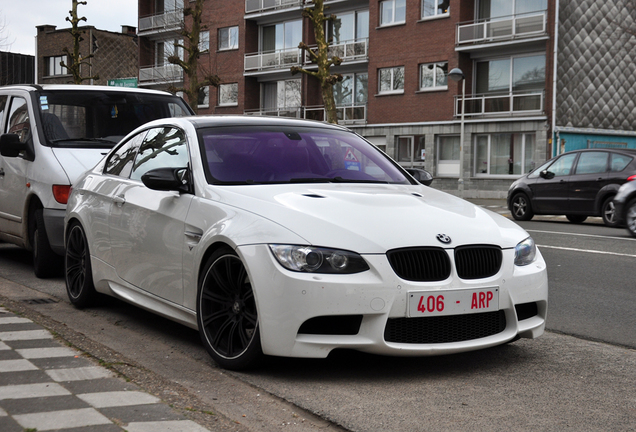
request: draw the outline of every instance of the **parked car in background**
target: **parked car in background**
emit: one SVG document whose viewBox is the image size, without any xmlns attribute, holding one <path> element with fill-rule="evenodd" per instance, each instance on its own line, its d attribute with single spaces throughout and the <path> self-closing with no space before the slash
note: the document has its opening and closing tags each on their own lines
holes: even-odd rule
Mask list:
<svg viewBox="0 0 636 432">
<path fill-rule="evenodd" d="M 109 153 L 107 157 L 77 181 L 69 198 L 66 220 L 66 283 L 69 300 L 78 307 L 87 307 L 101 293 L 119 298 L 199 330 L 206 350 L 222 368 L 241 369 L 258 363 L 260 355 L 325 358 L 333 349 L 346 348 L 387 355 L 417 356 L 456 353 L 504 344 L 520 337 L 535 338 L 543 334 L 547 310 L 548 288 L 546 265 L 530 236 L 514 222 L 458 198 L 418 183 L 392 159 L 355 133 L 335 125 L 292 119 L 232 116 L 216 116 L 158 120 L 138 128 Z"/>
<path fill-rule="evenodd" d="M 630 182 L 623 184 L 620 188 L 614 199 L 614 202 L 617 219 L 618 224 L 622 226 L 624 225 L 632 236 L 636 237 L 636 181 L 630 181 Z"/>
<path fill-rule="evenodd" d="M 515 220 L 530 220 L 535 214 L 564 215 L 573 223 L 580 223 L 591 216 L 601 216 L 605 225 L 613 227 L 618 225 L 613 200 L 621 185 L 636 178 L 636 149 L 604 148 L 606 149 L 589 149 L 567 152 L 548 161 L 528 174 L 513 182 L 509 189 L 507 199 L 508 207 Z"/>
<path fill-rule="evenodd" d="M 68 195 L 75 180 L 81 173 L 92 167 L 122 138 L 135 128 L 149 121 L 165 117 L 191 115 L 192 111 L 182 99 L 165 92 L 126 88 L 76 85 L 17 85 L 0 87 L 0 240 L 32 250 L 36 277 L 47 277 L 61 272 L 64 248 L 63 223 Z"/>
</svg>

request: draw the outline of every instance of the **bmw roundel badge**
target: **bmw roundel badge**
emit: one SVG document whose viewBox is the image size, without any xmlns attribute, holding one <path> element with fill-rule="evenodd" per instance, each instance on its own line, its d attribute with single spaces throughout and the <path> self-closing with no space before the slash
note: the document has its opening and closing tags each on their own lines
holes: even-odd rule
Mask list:
<svg viewBox="0 0 636 432">
<path fill-rule="evenodd" d="M 451 243 L 451 239 L 448 235 L 444 234 L 439 234 L 435 237 L 442 243 L 447 244 Z"/>
</svg>

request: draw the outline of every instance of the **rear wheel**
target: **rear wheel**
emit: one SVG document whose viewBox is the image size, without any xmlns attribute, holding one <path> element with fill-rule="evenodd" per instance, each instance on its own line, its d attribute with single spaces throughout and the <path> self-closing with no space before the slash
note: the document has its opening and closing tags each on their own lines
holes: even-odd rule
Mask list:
<svg viewBox="0 0 636 432">
<path fill-rule="evenodd" d="M 615 227 L 618 225 L 616 216 L 615 211 L 615 207 L 613 202 L 614 196 L 609 196 L 604 202 L 601 209 L 601 213 L 603 221 L 605 225 L 611 227 Z"/>
<path fill-rule="evenodd" d="M 534 215 L 528 197 L 523 193 L 518 193 L 514 195 L 511 201 L 510 210 L 512 215 L 515 220 L 526 221 L 531 219 Z"/>
<path fill-rule="evenodd" d="M 583 222 L 587 219 L 587 216 L 583 215 L 566 215 L 566 218 L 571 222 L 577 224 L 579 224 Z"/>
<path fill-rule="evenodd" d="M 32 216 L 33 225 L 32 238 L 32 248 L 33 262 L 35 275 L 39 278 L 47 278 L 59 275 L 63 262 L 63 258 L 57 254 L 51 249 L 45 227 L 43 213 L 43 209 L 37 209 Z"/>
<path fill-rule="evenodd" d="M 205 264 L 198 290 L 197 307 L 197 317 L 199 330 L 204 346 L 217 364 L 226 369 L 241 370 L 254 366 L 262 356 L 256 304 L 250 280 L 244 265 L 234 251 L 229 248 L 224 248 L 215 252 Z"/>
<path fill-rule="evenodd" d="M 70 302 L 78 308 L 83 308 L 89 306 L 94 302 L 97 295 L 93 282 L 89 250 L 87 240 L 83 228 L 79 223 L 75 222 L 71 226 L 68 232 L 66 241 L 65 266 L 65 279 L 67 292 Z"/>
<path fill-rule="evenodd" d="M 632 199 L 627 205 L 626 208 L 625 217 L 626 227 L 628 231 L 632 236 L 636 237 L 636 199 Z"/>
</svg>

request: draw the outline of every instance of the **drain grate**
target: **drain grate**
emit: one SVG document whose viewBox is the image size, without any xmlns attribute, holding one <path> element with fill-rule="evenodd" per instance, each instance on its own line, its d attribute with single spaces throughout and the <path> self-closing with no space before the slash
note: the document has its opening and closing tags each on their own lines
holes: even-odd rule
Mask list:
<svg viewBox="0 0 636 432">
<path fill-rule="evenodd" d="M 22 300 L 23 303 L 32 304 L 47 304 L 58 303 L 59 301 L 60 300 L 49 298 L 37 298 L 33 299 L 28 299 Z"/>
</svg>

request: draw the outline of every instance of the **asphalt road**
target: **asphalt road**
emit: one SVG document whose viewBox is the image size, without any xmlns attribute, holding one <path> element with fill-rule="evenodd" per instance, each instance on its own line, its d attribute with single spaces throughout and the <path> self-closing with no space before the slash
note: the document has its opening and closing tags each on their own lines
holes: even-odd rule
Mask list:
<svg viewBox="0 0 636 432">
<path fill-rule="evenodd" d="M 43 281 L 32 276 L 28 254 L 10 246 L 0 244 L 0 302 L 23 311 L 84 350 L 109 363 L 146 389 L 158 389 L 169 399 L 171 395 L 183 395 L 170 403 L 185 399 L 199 411 L 219 413 L 241 430 L 276 431 L 285 428 L 295 430 L 414 431 L 485 431 L 534 430 L 619 431 L 636 430 L 636 353 L 634 311 L 636 301 L 634 244 L 622 230 L 610 229 L 594 224 L 573 225 L 555 220 L 522 223 L 537 241 L 547 261 L 550 281 L 549 331 L 538 340 L 521 340 L 516 343 L 477 352 L 435 358 L 393 358 L 339 351 L 325 360 L 271 359 L 260 369 L 247 373 L 232 373 L 216 368 L 201 345 L 196 332 L 113 299 L 97 308 L 78 312 L 67 302 L 62 279 Z"/>
</svg>

